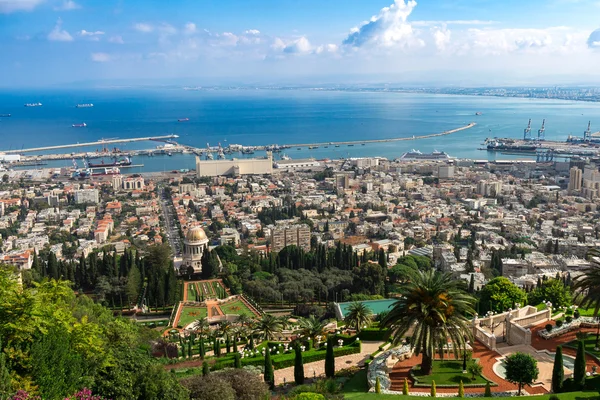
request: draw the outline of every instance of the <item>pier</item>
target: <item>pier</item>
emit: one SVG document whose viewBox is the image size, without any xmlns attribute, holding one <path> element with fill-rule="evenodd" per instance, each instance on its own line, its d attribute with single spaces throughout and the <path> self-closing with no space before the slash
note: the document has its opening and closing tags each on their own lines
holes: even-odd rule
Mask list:
<svg viewBox="0 0 600 400">
<path fill-rule="evenodd" d="M 382 143 L 387 142 L 406 141 L 415 140 L 426 139 L 443 136 L 455 133 L 461 131 L 469 129 L 475 126 L 476 122 L 472 122 L 467 125 L 454 129 L 446 131 L 439 133 L 424 135 L 413 136 L 409 137 L 392 138 L 382 139 L 371 139 L 348 141 L 313 143 L 291 144 L 287 146 L 294 147 L 300 147 L 334 145 L 353 145 L 367 143 Z"/>
<path fill-rule="evenodd" d="M 70 144 L 51 146 L 23 149 L 5 150 L 0 152 L 7 154 L 17 154 L 42 151 L 47 151 L 70 148 L 74 148 L 90 146 L 106 145 L 120 143 L 125 143 L 145 141 L 155 141 L 166 142 L 172 139 L 176 139 L 180 136 L 172 134 L 169 135 L 149 137 L 122 139 L 113 139 L 101 140 L 93 142 Z"/>
</svg>

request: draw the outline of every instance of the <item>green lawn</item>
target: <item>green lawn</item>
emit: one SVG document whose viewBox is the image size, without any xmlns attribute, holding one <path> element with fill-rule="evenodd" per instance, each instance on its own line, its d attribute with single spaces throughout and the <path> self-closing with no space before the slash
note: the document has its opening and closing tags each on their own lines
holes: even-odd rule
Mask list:
<svg viewBox="0 0 600 400">
<path fill-rule="evenodd" d="M 593 308 L 587 309 L 581 308 L 576 309 L 578 310 L 581 316 L 589 317 L 593 317 L 594 315 L 594 310 Z"/>
<path fill-rule="evenodd" d="M 214 298 L 215 294 L 212 286 L 210 282 L 206 281 L 201 281 L 197 283 L 200 289 L 204 295 L 204 298 Z"/>
<path fill-rule="evenodd" d="M 423 396 L 412 396 L 394 395 L 367 393 L 368 389 L 366 375 L 367 374 L 366 369 L 362 369 L 347 381 L 343 386 L 342 391 L 345 399 L 368 400 L 423 400 Z M 575 392 L 558 394 L 559 399 L 564 400 L 600 399 L 598 392 L 589 391 L 591 392 Z M 536 400 L 549 400 L 550 395 L 543 395 L 541 396 L 527 396 L 519 397 L 519 399 Z M 481 394 L 483 399 L 484 388 L 481 388 Z"/>
<path fill-rule="evenodd" d="M 584 342 L 585 347 L 585 351 L 595 356 L 595 357 L 600 359 L 600 351 L 593 350 L 596 346 L 596 333 L 590 333 Z M 571 347 L 575 349 L 577 349 L 578 345 L 578 340 L 575 340 L 565 344 L 565 346 Z"/>
<path fill-rule="evenodd" d="M 190 307 L 186 306 L 182 310 L 178 324 L 184 327 L 190 323 L 198 319 L 202 318 L 207 317 L 207 311 L 206 307 Z"/>
<path fill-rule="evenodd" d="M 255 317 L 255 315 L 246 305 L 246 304 L 239 300 L 234 300 L 236 301 L 229 302 L 225 304 L 220 306 L 220 307 L 224 314 L 229 315 L 227 314 L 247 315 L 251 317 Z"/>
<path fill-rule="evenodd" d="M 219 299 L 222 299 L 227 297 L 227 294 L 223 286 L 218 281 L 214 281 L 210 283 L 214 292 Z"/>
<path fill-rule="evenodd" d="M 455 385 L 457 388 L 462 379 L 464 385 L 475 384 L 485 385 L 488 381 L 481 376 L 476 376 L 474 380 L 470 379 L 473 377 L 469 373 L 465 374 L 462 373 L 462 360 L 447 360 L 442 361 L 434 361 L 431 375 L 422 375 L 420 372 L 419 366 L 413 367 L 413 373 L 418 384 L 430 386 L 433 380 L 437 386 L 448 386 Z M 474 360 L 468 361 L 468 365 L 474 363 Z"/>
<path fill-rule="evenodd" d="M 188 287 L 187 300 L 190 301 L 196 301 L 196 288 L 194 283 L 187 283 Z"/>
</svg>

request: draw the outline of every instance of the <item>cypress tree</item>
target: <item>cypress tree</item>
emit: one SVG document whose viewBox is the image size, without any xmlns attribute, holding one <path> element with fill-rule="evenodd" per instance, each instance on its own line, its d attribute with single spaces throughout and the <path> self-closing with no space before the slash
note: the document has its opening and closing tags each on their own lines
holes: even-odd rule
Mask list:
<svg viewBox="0 0 600 400">
<path fill-rule="evenodd" d="M 264 361 L 264 380 L 268 385 L 271 390 L 273 390 L 275 386 L 275 381 L 273 367 L 271 360 L 270 354 L 270 350 L 268 346 L 266 346 L 265 356 Z"/>
<path fill-rule="evenodd" d="M 304 383 L 305 376 L 304 375 L 304 368 L 302 354 L 301 349 L 299 344 L 295 346 L 295 355 L 294 374 L 295 384 L 300 385 Z"/>
<path fill-rule="evenodd" d="M 205 360 L 202 365 L 202 375 L 204 376 L 208 375 L 210 371 L 208 363 Z"/>
<path fill-rule="evenodd" d="M 214 354 L 216 357 L 220 357 L 221 349 L 220 343 L 220 339 L 215 339 L 214 346 Z"/>
<path fill-rule="evenodd" d="M 575 386 L 578 390 L 582 390 L 585 386 L 586 370 L 586 363 L 585 354 L 584 343 L 581 339 L 578 343 L 578 348 L 575 362 L 574 367 L 574 382 Z"/>
<path fill-rule="evenodd" d="M 204 338 L 202 337 L 200 337 L 199 344 L 199 354 L 202 359 L 205 357 L 205 349 Z"/>
<path fill-rule="evenodd" d="M 378 258 L 378 262 L 380 266 L 385 270 L 383 271 L 387 271 L 387 258 L 385 252 L 383 248 L 382 247 L 379 251 Z"/>
<path fill-rule="evenodd" d="M 402 394 L 406 396 L 409 395 L 409 389 L 408 382 L 406 378 L 404 378 L 404 382 L 403 387 Z"/>
<path fill-rule="evenodd" d="M 192 358 L 192 351 L 193 339 L 191 336 L 188 341 L 188 358 Z"/>
<path fill-rule="evenodd" d="M 488 380 L 485 387 L 484 397 L 492 397 L 491 388 L 490 382 Z"/>
<path fill-rule="evenodd" d="M 236 352 L 234 354 L 234 368 L 240 369 L 241 368 L 242 368 L 241 360 L 241 356 L 240 353 Z"/>
<path fill-rule="evenodd" d="M 230 353 L 231 349 L 231 344 L 229 336 L 227 334 L 226 339 L 226 353 Z"/>
<path fill-rule="evenodd" d="M 430 396 L 432 397 L 436 397 L 436 385 L 434 380 L 433 379 L 430 392 Z"/>
<path fill-rule="evenodd" d="M 376 377 L 375 388 L 375 392 L 376 394 L 380 394 L 381 392 L 381 385 L 379 376 Z"/>
<path fill-rule="evenodd" d="M 559 393 L 562 391 L 564 379 L 563 354 L 562 356 L 562 346 L 557 346 L 555 356 L 552 375 L 552 393 Z"/>
<path fill-rule="evenodd" d="M 475 291 L 475 285 L 474 278 L 474 274 L 471 274 L 468 290 L 468 293 L 473 294 Z"/>
<path fill-rule="evenodd" d="M 329 336 L 327 340 L 327 345 L 325 363 L 325 373 L 327 378 L 333 378 L 335 375 L 335 359 L 333 346 L 333 336 Z"/>
<path fill-rule="evenodd" d="M 458 398 L 464 398 L 464 387 L 462 379 L 461 379 L 459 383 L 458 394 Z"/>
</svg>

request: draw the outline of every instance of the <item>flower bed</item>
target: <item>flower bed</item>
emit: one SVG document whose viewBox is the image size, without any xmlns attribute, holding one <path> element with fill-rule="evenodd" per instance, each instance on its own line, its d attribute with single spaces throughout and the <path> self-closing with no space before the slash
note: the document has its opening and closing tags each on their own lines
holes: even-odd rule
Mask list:
<svg viewBox="0 0 600 400">
<path fill-rule="evenodd" d="M 570 331 L 578 329 L 581 327 L 597 327 L 598 323 L 597 319 L 592 317 L 581 317 L 576 319 L 569 323 L 563 323 L 561 327 L 555 326 L 549 332 L 545 329 L 539 331 L 538 333 L 542 338 L 547 339 L 551 339 L 557 337 L 566 333 Z"/>
</svg>

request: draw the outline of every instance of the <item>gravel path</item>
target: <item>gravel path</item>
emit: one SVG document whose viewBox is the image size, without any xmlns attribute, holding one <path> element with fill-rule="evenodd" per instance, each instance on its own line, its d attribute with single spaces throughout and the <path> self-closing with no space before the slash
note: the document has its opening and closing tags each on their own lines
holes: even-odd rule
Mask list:
<svg viewBox="0 0 600 400">
<path fill-rule="evenodd" d="M 375 342 L 363 341 L 362 344 L 361 353 L 338 357 L 335 358 L 335 367 L 336 371 L 354 366 L 362 366 L 369 355 L 379 349 L 377 348 L 385 342 L 379 341 Z M 304 364 L 305 378 L 312 378 L 315 376 L 320 376 L 325 374 L 325 360 Z M 285 379 L 286 383 L 294 382 L 294 367 L 289 367 L 274 371 L 276 385 L 283 384 Z"/>
</svg>

